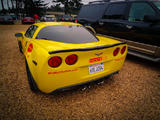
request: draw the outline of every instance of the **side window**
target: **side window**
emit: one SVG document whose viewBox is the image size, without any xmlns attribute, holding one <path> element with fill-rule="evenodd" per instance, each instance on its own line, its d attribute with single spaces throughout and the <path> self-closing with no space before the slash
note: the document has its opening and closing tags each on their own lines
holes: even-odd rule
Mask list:
<svg viewBox="0 0 160 120">
<path fill-rule="evenodd" d="M 135 22 L 139 21 L 143 21 L 145 15 L 155 15 L 156 14 L 154 10 L 149 4 L 144 2 L 140 3 L 139 2 L 137 3 L 132 3 L 130 10 L 129 15 L 128 21 Z"/>
<path fill-rule="evenodd" d="M 115 4 L 110 4 L 103 17 L 105 19 L 125 19 L 125 11 L 127 4 L 128 3 L 119 3 Z"/>
<path fill-rule="evenodd" d="M 32 26 L 28 28 L 25 34 L 26 37 L 31 38 L 32 38 L 36 30 L 37 30 L 38 26 L 32 25 Z"/>
</svg>

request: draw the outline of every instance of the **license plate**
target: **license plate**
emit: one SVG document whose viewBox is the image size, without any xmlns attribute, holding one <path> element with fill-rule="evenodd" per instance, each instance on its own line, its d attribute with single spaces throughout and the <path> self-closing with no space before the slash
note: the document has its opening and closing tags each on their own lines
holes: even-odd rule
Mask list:
<svg viewBox="0 0 160 120">
<path fill-rule="evenodd" d="M 104 63 L 100 63 L 98 64 L 90 65 L 89 68 L 89 74 L 93 74 L 99 72 L 104 71 Z"/>
</svg>

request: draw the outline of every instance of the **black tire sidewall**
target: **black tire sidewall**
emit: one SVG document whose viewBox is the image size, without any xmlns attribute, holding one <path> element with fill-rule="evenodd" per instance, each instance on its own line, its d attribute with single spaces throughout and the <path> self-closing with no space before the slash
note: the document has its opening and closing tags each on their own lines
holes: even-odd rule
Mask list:
<svg viewBox="0 0 160 120">
<path fill-rule="evenodd" d="M 30 88 L 33 92 L 38 92 L 39 90 L 34 80 L 29 68 L 26 60 L 25 59 L 26 69 L 28 80 L 28 81 Z"/>
</svg>

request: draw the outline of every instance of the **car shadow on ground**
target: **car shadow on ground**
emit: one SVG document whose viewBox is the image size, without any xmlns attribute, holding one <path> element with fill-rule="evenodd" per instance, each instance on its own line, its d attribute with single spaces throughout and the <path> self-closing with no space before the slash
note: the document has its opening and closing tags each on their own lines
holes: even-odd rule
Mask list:
<svg viewBox="0 0 160 120">
<path fill-rule="evenodd" d="M 137 64 L 139 64 L 145 67 L 151 68 L 151 69 L 156 71 L 160 71 L 160 63 L 158 63 L 151 61 L 141 58 L 135 56 L 129 55 L 128 54 L 126 60 L 128 60 Z"/>
<path fill-rule="evenodd" d="M 52 99 L 52 97 L 57 98 L 66 96 L 70 96 L 74 94 L 80 94 L 78 93 L 82 94 L 92 92 L 98 88 L 102 87 L 107 84 L 108 85 L 110 85 L 114 83 L 115 81 L 113 77 L 115 75 L 111 75 L 113 76 L 106 77 L 97 81 L 91 82 L 86 84 L 73 87 L 71 87 L 63 91 L 64 90 L 60 91 L 62 90 L 58 91 L 54 91 L 53 93 L 47 94 L 40 92 L 36 94 L 42 95 L 43 93 L 43 95 Z"/>
</svg>

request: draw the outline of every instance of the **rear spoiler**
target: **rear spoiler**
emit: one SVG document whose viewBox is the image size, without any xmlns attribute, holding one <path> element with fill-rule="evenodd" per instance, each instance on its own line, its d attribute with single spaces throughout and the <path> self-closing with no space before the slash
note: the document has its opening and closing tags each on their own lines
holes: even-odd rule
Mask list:
<svg viewBox="0 0 160 120">
<path fill-rule="evenodd" d="M 108 48 L 120 45 L 126 44 L 126 42 L 123 42 L 119 43 L 110 45 L 106 45 L 93 47 L 86 48 L 72 49 L 60 50 L 54 51 L 50 51 L 47 53 L 52 54 L 58 53 L 65 52 L 79 51 L 86 51 L 97 50 L 101 49 Z"/>
</svg>

